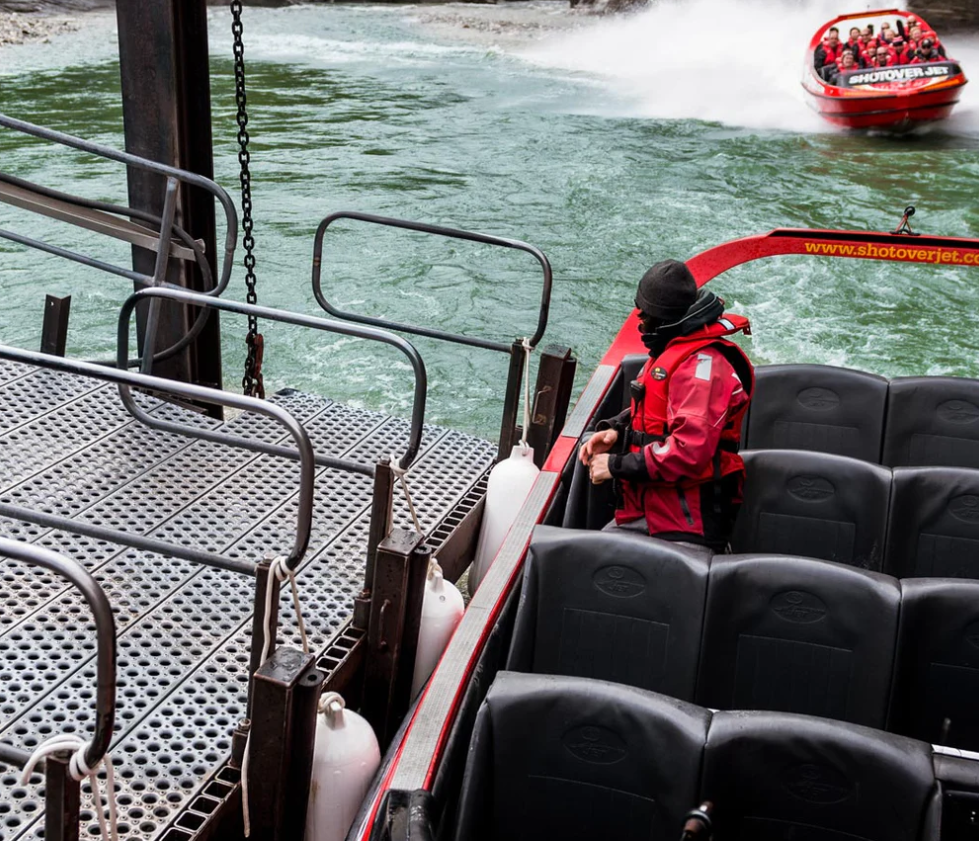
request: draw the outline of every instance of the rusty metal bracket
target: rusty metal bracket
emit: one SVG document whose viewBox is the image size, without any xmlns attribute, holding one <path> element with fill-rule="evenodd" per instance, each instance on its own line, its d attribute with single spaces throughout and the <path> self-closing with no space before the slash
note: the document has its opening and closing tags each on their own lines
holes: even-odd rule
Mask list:
<svg viewBox="0 0 979 841">
<path fill-rule="evenodd" d="M 365 671 L 363 714 L 372 725 L 383 749 L 394 734 L 401 715 L 408 708 L 402 673 L 408 660 L 414 665 L 414 646 L 417 641 L 417 619 L 413 613 L 420 615 L 421 601 L 430 550 L 417 553 L 422 536 L 412 531 L 396 529 L 378 545 L 375 558 L 367 639 L 367 659 Z M 426 567 L 420 575 L 417 569 L 423 561 Z M 410 692 L 410 671 L 407 685 Z"/>
<path fill-rule="evenodd" d="M 316 667 L 315 657 L 284 646 L 275 651 L 253 677 L 250 757 L 248 763 L 250 811 L 252 818 L 251 837 L 265 841 L 303 841 L 315 737 L 316 709 L 324 676 Z"/>
</svg>

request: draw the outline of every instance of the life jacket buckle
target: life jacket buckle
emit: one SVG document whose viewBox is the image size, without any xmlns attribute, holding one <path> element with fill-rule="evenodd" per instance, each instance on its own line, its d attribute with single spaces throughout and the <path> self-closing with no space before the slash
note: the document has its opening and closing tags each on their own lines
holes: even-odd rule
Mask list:
<svg viewBox="0 0 979 841">
<path fill-rule="evenodd" d="M 629 385 L 630 395 L 633 401 L 637 404 L 641 403 L 643 400 L 645 395 L 646 389 L 645 385 L 639 380 L 632 380 Z"/>
</svg>

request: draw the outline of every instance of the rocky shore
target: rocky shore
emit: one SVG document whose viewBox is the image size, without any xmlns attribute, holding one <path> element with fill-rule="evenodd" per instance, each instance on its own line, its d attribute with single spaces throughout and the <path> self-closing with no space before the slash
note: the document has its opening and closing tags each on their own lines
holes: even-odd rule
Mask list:
<svg viewBox="0 0 979 841">
<path fill-rule="evenodd" d="M 52 35 L 79 28 L 75 14 L 98 9 L 112 8 L 112 0 L 0 0 L 0 46 L 23 43 L 32 40 L 42 40 Z"/>
</svg>

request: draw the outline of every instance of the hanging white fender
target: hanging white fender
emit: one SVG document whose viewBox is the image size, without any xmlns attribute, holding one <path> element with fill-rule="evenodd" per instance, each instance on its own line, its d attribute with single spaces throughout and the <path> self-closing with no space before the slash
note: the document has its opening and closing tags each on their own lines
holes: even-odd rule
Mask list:
<svg viewBox="0 0 979 841">
<path fill-rule="evenodd" d="M 314 753 L 304 841 L 343 841 L 367 792 L 370 783 L 380 764 L 380 750 L 375 734 L 367 721 L 356 713 L 345 709 L 344 700 L 339 694 L 330 692 L 321 697 L 317 718 Z"/>
<path fill-rule="evenodd" d="M 465 610 L 463 596 L 453 584 L 444 580 L 442 569 L 434 562 L 426 583 L 411 691 L 412 698 L 416 697 L 434 670 Z"/>
<path fill-rule="evenodd" d="M 519 443 L 514 446 L 510 457 L 497 464 L 490 473 L 483 518 L 474 561 L 469 573 L 469 593 L 474 593 L 497 553 L 540 472 L 534 462 L 534 449 Z"/>
</svg>

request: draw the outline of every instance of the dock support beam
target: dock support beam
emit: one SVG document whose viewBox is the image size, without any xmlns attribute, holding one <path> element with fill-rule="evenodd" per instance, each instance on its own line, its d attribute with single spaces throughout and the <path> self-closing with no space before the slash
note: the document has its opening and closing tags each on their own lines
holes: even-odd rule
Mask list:
<svg viewBox="0 0 979 841">
<path fill-rule="evenodd" d="M 213 178 L 213 164 L 206 5 L 198 0 L 144 0 L 116 3 L 126 151 L 134 154 Z M 222 383 L 218 314 L 212 312 L 200 336 L 186 351 L 158 364 L 152 373 L 165 377 L 220 388 Z M 203 240 L 212 276 L 217 277 L 214 203 L 210 195 L 184 186 L 178 196 L 176 221 L 195 238 Z M 132 170 L 128 171 L 130 205 L 163 216 L 164 185 L 158 177 Z M 156 351 L 169 347 L 187 332 L 194 314 L 181 305 L 161 306 Z M 197 291 L 205 291 L 202 272 L 190 262 L 172 260 L 167 281 Z M 152 276 L 157 256 L 149 250 L 133 247 L 133 264 L 135 270 Z M 139 346 L 142 353 L 146 312 L 138 314 Z"/>
<path fill-rule="evenodd" d="M 275 651 L 253 677 L 253 698 L 248 789 L 251 823 L 251 837 L 265 841 L 303 841 L 315 738 L 316 710 L 324 674 L 315 667 L 315 657 L 284 646 Z"/>
<path fill-rule="evenodd" d="M 421 542 L 421 536 L 414 532 L 396 528 L 377 548 L 371 596 L 362 712 L 373 727 L 383 750 L 391 739 L 410 705 L 410 692 L 425 584 L 432 550 Z"/>
<path fill-rule="evenodd" d="M 41 343 L 40 352 L 63 357 L 66 353 L 66 349 L 71 297 L 56 297 L 49 294 L 46 298 L 43 321 Z"/>
<path fill-rule="evenodd" d="M 70 751 L 64 751 L 49 755 L 45 760 L 45 839 L 52 841 L 79 841 L 80 833 L 80 784 L 73 779 L 69 773 Z"/>
</svg>

